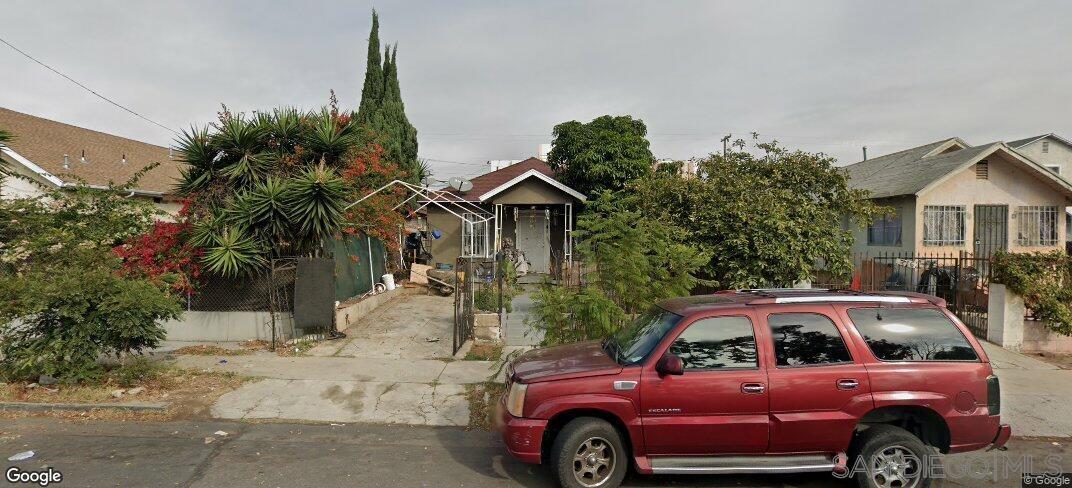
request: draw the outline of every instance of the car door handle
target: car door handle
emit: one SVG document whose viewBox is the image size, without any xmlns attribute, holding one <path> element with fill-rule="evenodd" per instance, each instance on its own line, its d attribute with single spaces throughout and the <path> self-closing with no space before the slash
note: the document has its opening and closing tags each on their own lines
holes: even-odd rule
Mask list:
<svg viewBox="0 0 1072 488">
<path fill-rule="evenodd" d="M 855 379 L 838 379 L 837 382 L 837 388 L 840 390 L 853 390 L 859 388 L 859 382 Z"/>
<path fill-rule="evenodd" d="M 765 390 L 764 385 L 759 383 L 743 383 L 741 386 L 741 392 L 748 394 L 762 394 Z"/>
</svg>

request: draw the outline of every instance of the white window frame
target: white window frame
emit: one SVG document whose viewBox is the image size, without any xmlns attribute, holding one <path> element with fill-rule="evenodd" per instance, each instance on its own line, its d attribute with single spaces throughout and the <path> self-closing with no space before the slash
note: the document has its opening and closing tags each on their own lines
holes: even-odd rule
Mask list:
<svg viewBox="0 0 1072 488">
<path fill-rule="evenodd" d="M 479 214 L 466 212 L 462 214 L 461 251 L 461 257 L 471 257 L 486 258 L 491 256 L 488 226 L 489 228 L 489 219 Z"/>
<path fill-rule="evenodd" d="M 1060 212 L 1056 206 L 1019 206 L 1016 211 L 1017 225 L 1017 245 L 1025 247 L 1049 247 L 1056 246 L 1059 241 L 1059 225 L 1058 216 Z"/>
<path fill-rule="evenodd" d="M 925 205 L 923 211 L 923 246 L 963 246 L 966 241 L 966 231 L 967 209 L 965 205 Z"/>
</svg>

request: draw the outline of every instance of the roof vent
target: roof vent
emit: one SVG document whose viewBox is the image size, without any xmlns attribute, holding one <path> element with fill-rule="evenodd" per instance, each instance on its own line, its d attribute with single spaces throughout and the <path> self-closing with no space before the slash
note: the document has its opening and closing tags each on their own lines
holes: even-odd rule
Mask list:
<svg viewBox="0 0 1072 488">
<path fill-rule="evenodd" d="M 989 178 L 989 164 L 987 160 L 984 160 L 977 163 L 975 167 L 977 179 L 988 180 Z"/>
</svg>

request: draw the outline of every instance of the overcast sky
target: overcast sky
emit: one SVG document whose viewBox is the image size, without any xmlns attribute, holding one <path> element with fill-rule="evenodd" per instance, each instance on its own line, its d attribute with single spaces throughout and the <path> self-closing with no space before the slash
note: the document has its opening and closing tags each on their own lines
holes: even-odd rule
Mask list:
<svg viewBox="0 0 1072 488">
<path fill-rule="evenodd" d="M 333 88 L 344 106 L 356 108 L 362 86 L 371 8 L 381 12 L 381 42 L 399 42 L 400 77 L 407 114 L 419 132 L 420 153 L 441 176 L 480 174 L 488 159 L 516 159 L 534 155 L 555 124 L 572 119 L 586 121 L 603 114 L 630 114 L 646 121 L 656 157 L 683 158 L 703 155 L 719 148 L 722 134 L 757 132 L 791 147 L 833 154 L 844 164 L 859 160 L 863 144 L 873 156 L 956 135 L 976 144 L 1051 132 L 1072 136 L 1072 29 L 1072 2 L 798 1 L 771 2 L 475 1 L 336 2 L 194 1 L 174 2 L 4 1 L 2 38 L 107 96 L 167 126 L 177 128 L 210 122 L 223 102 L 236 112 L 290 105 L 311 108 L 324 104 Z M 170 144 L 173 135 L 100 100 L 0 44 L 0 106 L 162 145 Z"/>
</svg>

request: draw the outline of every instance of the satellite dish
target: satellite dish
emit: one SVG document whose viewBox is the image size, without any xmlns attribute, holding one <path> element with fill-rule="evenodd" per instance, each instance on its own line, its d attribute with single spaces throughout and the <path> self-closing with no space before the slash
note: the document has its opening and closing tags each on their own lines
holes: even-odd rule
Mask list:
<svg viewBox="0 0 1072 488">
<path fill-rule="evenodd" d="M 463 192 L 467 192 L 471 190 L 473 186 L 472 182 L 466 179 L 460 182 L 459 191 Z"/>
<path fill-rule="evenodd" d="M 452 177 L 448 179 L 448 186 L 456 190 L 460 190 L 462 181 L 463 181 L 461 178 L 457 177 Z"/>
<path fill-rule="evenodd" d="M 423 185 L 429 187 L 434 185 L 439 182 L 438 181 L 437 179 L 430 175 L 426 177 L 422 180 Z"/>
</svg>

